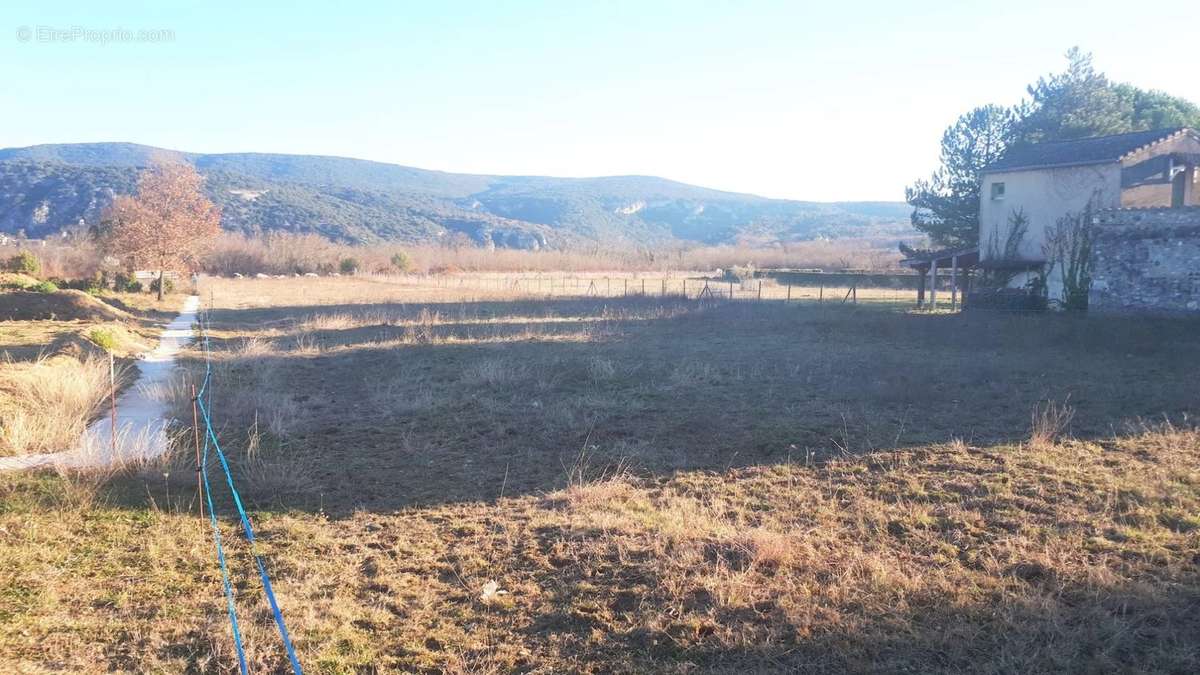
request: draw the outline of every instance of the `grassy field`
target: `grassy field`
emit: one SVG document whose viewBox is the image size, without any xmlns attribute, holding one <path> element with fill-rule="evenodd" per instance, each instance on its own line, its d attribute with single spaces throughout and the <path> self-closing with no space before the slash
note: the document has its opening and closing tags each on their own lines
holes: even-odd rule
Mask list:
<svg viewBox="0 0 1200 675">
<path fill-rule="evenodd" d="M 215 414 L 302 660 L 310 672 L 1194 672 L 1200 664 L 1200 435 L 1194 426 L 1200 358 L 1196 321 L 905 312 L 873 305 L 700 302 L 671 297 L 533 298 L 527 291 L 346 279 L 211 280 L 202 291 L 211 311 Z M 189 446 L 172 460 L 111 476 L 0 475 L 0 670 L 236 671 L 210 534 L 197 513 Z M 223 522 L 252 669 L 284 672 L 287 666 L 247 550 L 229 519 Z M 201 363 L 195 350 L 185 360 L 194 374 Z"/>
</svg>

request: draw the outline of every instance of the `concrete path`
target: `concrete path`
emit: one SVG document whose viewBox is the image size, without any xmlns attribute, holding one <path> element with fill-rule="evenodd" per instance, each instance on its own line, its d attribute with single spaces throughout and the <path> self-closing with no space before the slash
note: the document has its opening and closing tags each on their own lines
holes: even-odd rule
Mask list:
<svg viewBox="0 0 1200 675">
<path fill-rule="evenodd" d="M 152 458 L 162 454 L 169 445 L 166 430 L 169 424 L 167 394 L 178 353 L 193 340 L 193 326 L 200 303 L 198 296 L 188 296 L 179 315 L 165 328 L 156 349 L 142 356 L 139 362 L 140 377 L 136 383 L 117 398 L 117 435 L 115 452 L 112 441 L 112 423 L 108 415 L 94 422 L 81 437 L 75 448 L 66 452 L 0 457 L 0 471 L 51 466 L 66 468 L 93 468 L 113 466 Z"/>
</svg>

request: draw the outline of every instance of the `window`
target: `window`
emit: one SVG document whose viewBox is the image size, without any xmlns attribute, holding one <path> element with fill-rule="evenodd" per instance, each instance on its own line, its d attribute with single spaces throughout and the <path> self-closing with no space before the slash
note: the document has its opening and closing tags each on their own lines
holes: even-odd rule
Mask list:
<svg viewBox="0 0 1200 675">
<path fill-rule="evenodd" d="M 999 201 L 1004 199 L 1005 195 L 1005 183 L 1001 182 L 991 183 L 990 197 L 994 201 Z"/>
</svg>

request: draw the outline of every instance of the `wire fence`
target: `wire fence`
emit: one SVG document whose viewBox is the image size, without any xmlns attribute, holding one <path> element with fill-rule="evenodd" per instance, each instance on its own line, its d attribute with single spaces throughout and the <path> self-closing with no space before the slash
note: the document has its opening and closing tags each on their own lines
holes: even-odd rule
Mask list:
<svg viewBox="0 0 1200 675">
<path fill-rule="evenodd" d="M 534 298 L 581 298 L 586 297 L 619 298 L 649 297 L 802 303 L 868 304 L 900 307 L 917 307 L 918 291 L 910 288 L 871 286 L 843 282 L 809 285 L 781 283 L 772 279 L 733 280 L 683 276 L 511 275 L 463 275 L 413 275 L 376 277 L 382 282 L 415 287 L 478 292 L 486 296 Z M 937 294 L 936 307 L 946 309 L 962 304 L 948 289 Z M 924 307 L 933 308 L 927 296 Z"/>
<path fill-rule="evenodd" d="M 204 495 L 203 503 L 207 504 L 216 555 L 221 572 L 226 603 L 240 671 L 244 675 L 248 672 L 242 635 L 238 623 L 236 606 L 229 569 L 222 541 L 216 505 L 209 476 L 210 454 L 215 456 L 228 488 L 245 536 L 250 548 L 264 592 L 272 611 L 274 622 L 295 674 L 300 675 L 302 670 L 273 589 L 262 554 L 257 547 L 253 527 L 244 507 L 225 453 L 222 449 L 211 419 L 213 374 L 208 327 L 208 313 L 201 315 L 199 326 L 205 362 L 204 378 L 198 391 L 194 387 L 193 405 L 198 417 L 195 421 L 197 468 Z M 201 421 L 204 428 L 200 430 Z"/>
</svg>

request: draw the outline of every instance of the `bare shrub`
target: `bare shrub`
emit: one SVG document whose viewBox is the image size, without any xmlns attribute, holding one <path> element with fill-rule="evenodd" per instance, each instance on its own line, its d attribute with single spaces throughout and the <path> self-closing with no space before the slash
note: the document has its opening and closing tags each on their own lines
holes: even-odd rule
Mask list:
<svg viewBox="0 0 1200 675">
<path fill-rule="evenodd" d="M 350 257 L 359 263 L 358 270 L 380 273 L 529 272 L 662 271 L 676 269 L 715 270 L 733 268 L 819 268 L 833 270 L 848 268 L 895 270 L 900 257 L 891 239 L 858 238 L 791 242 L 770 245 L 674 246 L 653 252 L 637 249 L 604 248 L 530 251 L 510 249 L 486 249 L 472 246 L 375 244 L 368 247 L 335 243 L 315 235 L 272 233 L 257 238 L 228 232 L 218 237 L 205 261 L 205 271 L 225 275 L 330 273 L 338 269 L 339 262 Z M 399 257 L 407 264 L 398 267 L 393 261 Z"/>
<path fill-rule="evenodd" d="M 1047 400 L 1034 406 L 1031 416 L 1030 444 L 1035 447 L 1050 447 L 1056 444 L 1068 431 L 1071 422 L 1075 414 L 1075 409 L 1066 402 L 1060 404 L 1053 401 Z"/>
<path fill-rule="evenodd" d="M 565 489 L 552 496 L 578 507 L 595 506 L 609 503 L 621 495 L 632 493 L 634 489 L 634 476 L 631 463 L 627 458 L 620 458 L 613 462 L 597 466 L 594 462 L 594 449 L 585 445 L 570 465 L 564 465 L 567 485 Z"/>
</svg>

